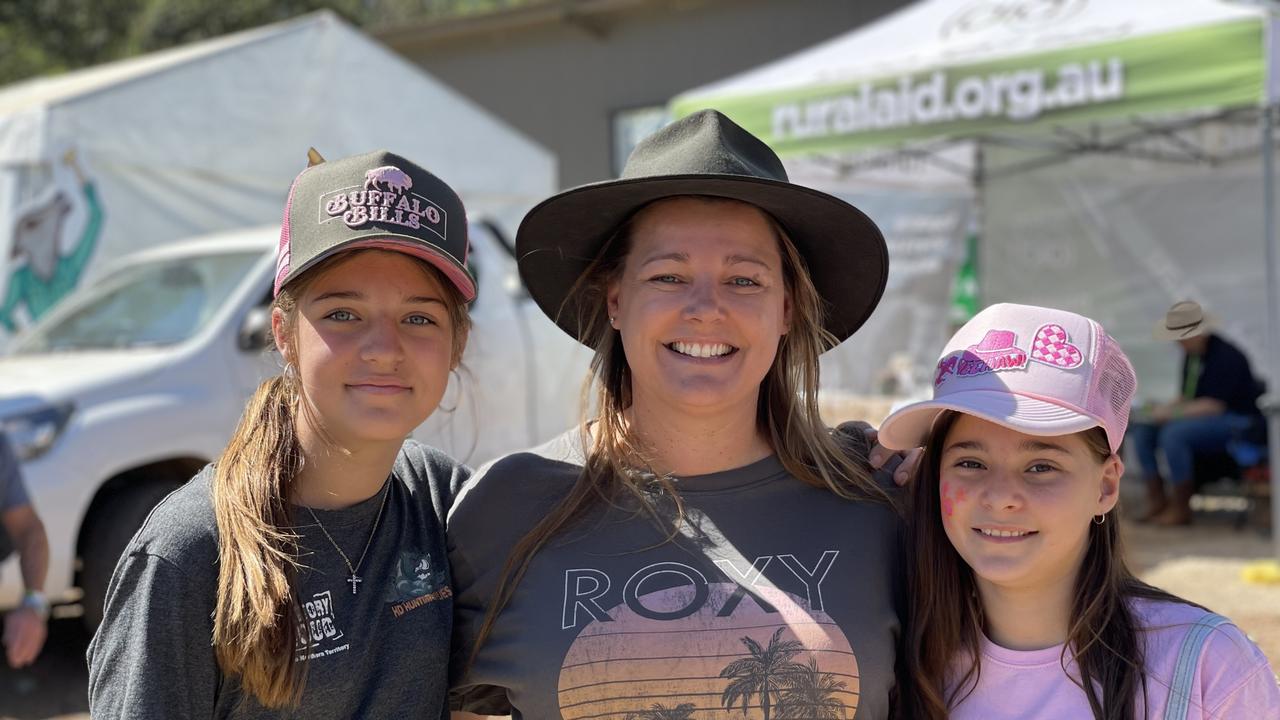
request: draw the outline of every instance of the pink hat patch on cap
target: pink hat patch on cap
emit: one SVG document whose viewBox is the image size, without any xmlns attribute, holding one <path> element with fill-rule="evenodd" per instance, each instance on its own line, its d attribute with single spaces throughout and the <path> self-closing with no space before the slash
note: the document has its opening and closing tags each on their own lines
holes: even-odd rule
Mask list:
<svg viewBox="0 0 1280 720">
<path fill-rule="evenodd" d="M 1028 354 L 1016 345 L 1016 335 L 1013 331 L 1001 329 L 989 329 L 980 342 L 970 346 L 961 353 L 944 357 L 938 363 L 934 386 L 940 385 L 951 376 L 971 376 L 1000 371 L 1022 369 L 1028 365 Z"/>
<path fill-rule="evenodd" d="M 971 345 L 969 349 L 977 353 L 987 353 L 1004 352 L 1014 349 L 1015 335 L 1012 331 L 1004 330 L 996 330 L 988 330 L 982 341 L 976 345 Z"/>
<path fill-rule="evenodd" d="M 1043 326 L 1037 331 L 1032 346 L 1031 359 L 1053 366 L 1066 369 L 1077 368 L 1083 363 L 1083 354 L 1077 346 L 1070 343 L 1067 331 L 1057 324 L 1048 324 Z"/>
</svg>

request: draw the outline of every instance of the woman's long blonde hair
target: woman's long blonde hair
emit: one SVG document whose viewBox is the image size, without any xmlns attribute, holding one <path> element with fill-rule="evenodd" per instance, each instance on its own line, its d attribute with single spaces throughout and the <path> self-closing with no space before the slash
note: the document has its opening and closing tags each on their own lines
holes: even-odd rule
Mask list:
<svg viewBox="0 0 1280 720">
<path fill-rule="evenodd" d="M 581 340 L 595 350 L 584 398 L 584 409 L 594 386 L 596 414 L 592 435 L 583 424 L 585 456 L 582 470 L 566 497 L 515 545 L 504 566 L 499 585 L 472 649 L 472 660 L 489 635 L 499 613 L 510 600 L 535 555 L 562 530 L 585 517 L 601 503 L 612 504 L 628 498 L 665 529 L 669 540 L 677 534 L 684 510 L 671 478 L 656 473 L 663 495 L 674 500 L 675 522 L 664 521 L 645 489 L 654 477 L 649 459 L 628 428 L 623 414 L 631 404 L 631 375 L 620 336 L 608 322 L 607 293 L 620 276 L 631 245 L 631 234 L 637 219 L 662 199 L 638 210 L 615 231 L 569 292 L 564 307 L 578 307 Z M 873 481 L 860 448 L 865 446 L 860 436 L 847 438 L 831 433 L 820 418 L 818 401 L 819 355 L 838 342 L 823 326 L 824 302 L 814 286 L 804 261 L 779 222 L 757 207 L 771 227 L 781 256 L 785 289 L 791 301 L 791 329 L 782 337 L 775 358 L 760 387 L 756 422 L 787 471 L 801 481 L 848 499 L 872 499 L 892 504 L 888 494 Z M 740 202 L 725 197 L 691 196 L 703 201 L 718 203 Z"/>
<path fill-rule="evenodd" d="M 216 464 L 212 492 L 219 545 L 219 564 L 213 635 L 216 659 L 223 675 L 237 677 L 243 690 L 269 709 L 297 706 L 305 684 L 303 666 L 295 661 L 300 606 L 295 591 L 298 553 L 289 500 L 303 461 L 296 429 L 299 412 L 310 412 L 295 371 L 287 364 L 285 372 L 263 382 L 249 400 L 233 435 Z M 281 289 L 272 306 L 283 314 L 283 332 L 293 358 L 298 358 L 296 341 L 297 301 L 323 272 L 365 250 L 356 250 L 327 259 Z M 453 328 L 453 361 L 458 364 L 469 327 L 466 303 L 448 280 L 428 263 L 416 261 L 442 287 Z"/>
</svg>

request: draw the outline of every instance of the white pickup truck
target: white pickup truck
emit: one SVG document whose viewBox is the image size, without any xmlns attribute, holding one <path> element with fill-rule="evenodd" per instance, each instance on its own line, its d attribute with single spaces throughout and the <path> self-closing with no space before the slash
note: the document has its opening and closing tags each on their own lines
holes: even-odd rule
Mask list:
<svg viewBox="0 0 1280 720">
<path fill-rule="evenodd" d="M 98 624 L 107 583 L 119 554 L 155 503 L 221 452 L 249 395 L 265 376 L 280 369 L 278 355 L 267 351 L 271 292 L 278 228 L 268 227 L 201 238 L 143 252 L 124 259 L 92 283 L 79 289 L 10 345 L 6 357 L 0 357 L 0 422 L 19 454 L 28 490 L 47 530 L 52 557 L 46 591 L 53 602 L 82 602 L 86 624 Z M 454 376 L 440 408 L 414 436 L 472 464 L 538 443 L 567 428 L 577 416 L 589 353 L 554 326 L 523 293 L 509 247 L 492 225 L 472 224 L 472 264 L 480 287 L 471 311 L 474 324 L 460 374 Z M 21 583 L 16 556 L 0 565 L 0 608 L 12 607 L 20 599 Z"/>
</svg>

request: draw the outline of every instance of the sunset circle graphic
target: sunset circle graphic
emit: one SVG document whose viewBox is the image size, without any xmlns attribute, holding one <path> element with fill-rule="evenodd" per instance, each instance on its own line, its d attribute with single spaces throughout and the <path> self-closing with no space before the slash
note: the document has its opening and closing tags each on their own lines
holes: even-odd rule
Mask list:
<svg viewBox="0 0 1280 720">
<path fill-rule="evenodd" d="M 686 720 L 762 718 L 852 718 L 859 703 L 858 661 L 843 631 L 824 611 L 811 609 L 806 599 L 771 588 L 750 588 L 744 592 L 734 583 L 689 584 L 642 594 L 609 610 L 610 621 L 594 621 L 585 626 L 568 650 L 559 676 L 558 697 L 564 720 Z"/>
</svg>

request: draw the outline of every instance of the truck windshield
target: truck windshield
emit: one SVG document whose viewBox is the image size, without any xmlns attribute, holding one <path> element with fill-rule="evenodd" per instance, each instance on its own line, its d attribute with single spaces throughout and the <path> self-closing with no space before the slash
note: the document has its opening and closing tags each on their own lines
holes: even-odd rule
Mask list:
<svg viewBox="0 0 1280 720">
<path fill-rule="evenodd" d="M 263 255 L 257 252 L 242 252 L 162 260 L 128 266 L 76 292 L 64 301 L 65 306 L 34 327 L 13 348 L 14 354 L 22 354 L 165 346 L 176 344 L 194 336 L 224 303 L 228 296 Z"/>
</svg>

